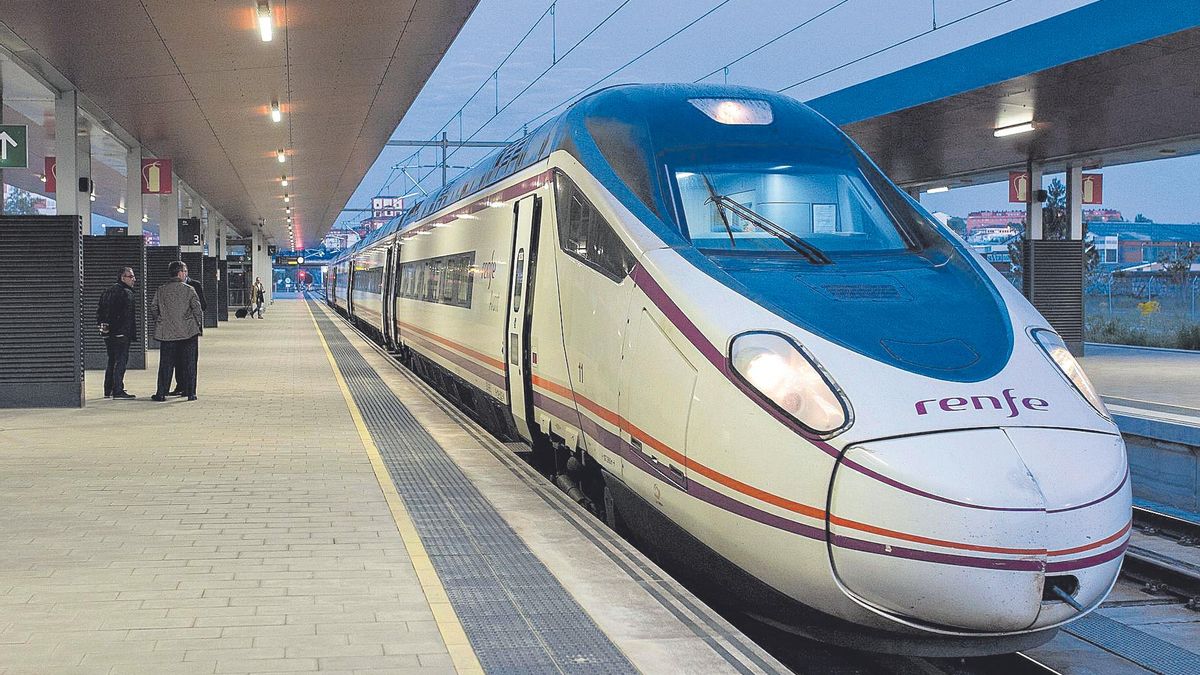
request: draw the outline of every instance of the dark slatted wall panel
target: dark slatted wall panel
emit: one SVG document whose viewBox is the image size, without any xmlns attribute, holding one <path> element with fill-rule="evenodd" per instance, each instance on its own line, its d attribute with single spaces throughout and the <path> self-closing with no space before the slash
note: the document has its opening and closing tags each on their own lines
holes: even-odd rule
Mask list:
<svg viewBox="0 0 1200 675">
<path fill-rule="evenodd" d="M 202 280 L 204 287 L 205 300 L 206 306 L 204 320 L 204 328 L 217 327 L 219 321 L 218 278 L 217 258 L 213 256 L 204 256 L 204 270 Z"/>
<path fill-rule="evenodd" d="M 117 282 L 117 271 L 124 266 L 132 267 L 138 280 L 134 290 L 135 313 L 138 331 L 137 335 L 131 343 L 128 367 L 132 369 L 144 369 L 146 357 L 145 285 L 146 273 L 146 262 L 144 241 L 141 237 L 93 236 L 83 236 L 83 312 L 84 368 L 105 370 L 107 364 L 106 344 L 95 328 L 95 314 L 100 297 L 105 290 Z"/>
<path fill-rule="evenodd" d="M 1084 272 L 1083 241 L 1070 241 L 1056 240 L 1052 241 L 1027 241 L 1024 246 L 1023 257 L 1024 262 L 1023 291 L 1025 295 L 1062 338 L 1074 355 L 1082 355 L 1084 322 L 1083 299 L 1083 276 Z"/>
<path fill-rule="evenodd" d="M 147 268 L 147 274 L 145 278 L 145 284 L 148 307 L 152 303 L 156 290 L 169 280 L 168 268 L 169 263 L 179 259 L 179 246 L 159 246 L 146 248 Z M 159 349 L 159 343 L 154 338 L 155 323 L 152 315 L 148 309 L 147 314 L 147 321 L 148 349 Z"/>
<path fill-rule="evenodd" d="M 0 216 L 0 408 L 36 407 L 81 407 L 84 401 L 81 323 L 82 303 L 82 265 L 80 223 L 78 216 Z"/>
<path fill-rule="evenodd" d="M 218 265 L 219 277 L 217 289 L 218 299 L 218 317 L 219 321 L 228 321 L 229 313 L 228 264 L 226 260 L 219 260 Z"/>
</svg>

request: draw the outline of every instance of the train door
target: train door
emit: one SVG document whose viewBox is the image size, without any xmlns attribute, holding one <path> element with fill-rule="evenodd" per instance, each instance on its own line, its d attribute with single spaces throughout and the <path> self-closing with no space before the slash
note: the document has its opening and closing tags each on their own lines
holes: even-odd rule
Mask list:
<svg viewBox="0 0 1200 675">
<path fill-rule="evenodd" d="M 401 262 L 401 245 L 398 236 L 394 247 L 392 266 L 392 286 L 388 301 L 391 328 L 395 347 L 399 349 L 402 343 L 400 319 L 397 312 L 397 300 L 401 292 L 403 280 Z"/>
<path fill-rule="evenodd" d="M 392 318 L 394 309 L 392 287 L 394 280 L 393 269 L 394 253 L 393 246 L 388 245 L 385 250 L 385 260 L 382 272 L 382 279 L 380 288 L 381 302 L 381 325 L 385 346 L 391 349 L 396 343 L 394 339 Z"/>
<path fill-rule="evenodd" d="M 518 201 L 514 206 L 514 240 L 511 264 L 511 282 L 506 325 L 507 377 L 509 399 L 513 417 L 518 431 L 523 438 L 532 440 L 530 425 L 532 418 L 532 389 L 530 377 L 530 353 L 529 342 L 534 284 L 537 252 L 537 239 L 542 201 L 539 196 L 529 196 Z"/>
</svg>

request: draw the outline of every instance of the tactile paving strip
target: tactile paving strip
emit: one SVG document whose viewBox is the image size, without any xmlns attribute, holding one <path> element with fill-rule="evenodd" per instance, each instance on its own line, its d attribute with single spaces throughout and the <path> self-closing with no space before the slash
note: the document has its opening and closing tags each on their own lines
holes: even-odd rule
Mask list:
<svg viewBox="0 0 1200 675">
<path fill-rule="evenodd" d="M 1089 615 L 1067 626 L 1065 631 L 1099 647 L 1133 662 L 1145 669 L 1165 675 L 1193 675 L 1200 672 L 1200 656 L 1178 646 L 1094 612 Z"/>
<path fill-rule="evenodd" d="M 318 311 L 313 314 L 399 492 L 482 667 L 489 673 L 571 673 L 606 674 L 637 673 L 632 665 L 517 536 L 365 360 L 325 315 Z"/>
</svg>

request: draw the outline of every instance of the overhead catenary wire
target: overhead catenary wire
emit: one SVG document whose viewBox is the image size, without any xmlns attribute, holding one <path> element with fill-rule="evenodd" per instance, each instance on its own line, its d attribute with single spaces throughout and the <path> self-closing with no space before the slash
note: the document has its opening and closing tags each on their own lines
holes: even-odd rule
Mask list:
<svg viewBox="0 0 1200 675">
<path fill-rule="evenodd" d="M 781 93 L 797 87 L 888 51 L 902 45 L 953 25 L 1009 3 L 1014 0 L 1000 0 L 1000 1 L 943 24 L 925 30 L 892 44 L 800 80 L 777 90 Z"/>
<path fill-rule="evenodd" d="M 633 0 L 623 0 L 622 2 L 567 50 L 554 62 L 540 73 L 519 92 L 505 104 L 497 109 L 495 113 L 470 135 L 465 140 L 471 140 L 501 114 L 505 112 L 511 105 L 572 53 Z M 446 161 L 461 149 L 461 145 L 446 156 Z M 421 176 L 419 180 L 423 182 L 434 171 L 433 170 Z M 732 0 L 723 0 L 727 2 Z"/>
</svg>

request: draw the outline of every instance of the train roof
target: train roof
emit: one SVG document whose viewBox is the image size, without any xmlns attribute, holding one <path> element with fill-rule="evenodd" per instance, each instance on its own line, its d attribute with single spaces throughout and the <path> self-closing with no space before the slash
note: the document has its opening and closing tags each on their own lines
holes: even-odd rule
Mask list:
<svg viewBox="0 0 1200 675">
<path fill-rule="evenodd" d="M 398 232 L 448 206 L 546 158 L 556 150 L 566 150 L 590 168 L 597 169 L 598 178 L 666 240 L 678 235 L 648 194 L 635 194 L 637 186 L 649 183 L 646 170 L 632 154 L 621 153 L 620 145 L 653 146 L 659 138 L 651 138 L 647 128 L 653 127 L 666 144 L 692 144 L 711 135 L 712 123 L 699 114 L 680 114 L 684 108 L 694 113 L 689 102 L 696 99 L 768 100 L 774 110 L 802 123 L 802 139 L 807 145 L 841 150 L 845 148 L 844 136 L 834 126 L 803 104 L 777 92 L 741 86 L 704 84 L 635 84 L 612 86 L 587 95 L 527 135 L 492 154 L 444 186 L 426 196 L 348 251 L 352 254 Z M 603 135 L 607 148 L 598 147 L 596 135 Z M 786 132 L 795 138 L 797 127 L 793 123 Z M 629 172 L 640 174 L 627 181 Z M 766 134 L 783 134 L 777 128 Z"/>
</svg>

